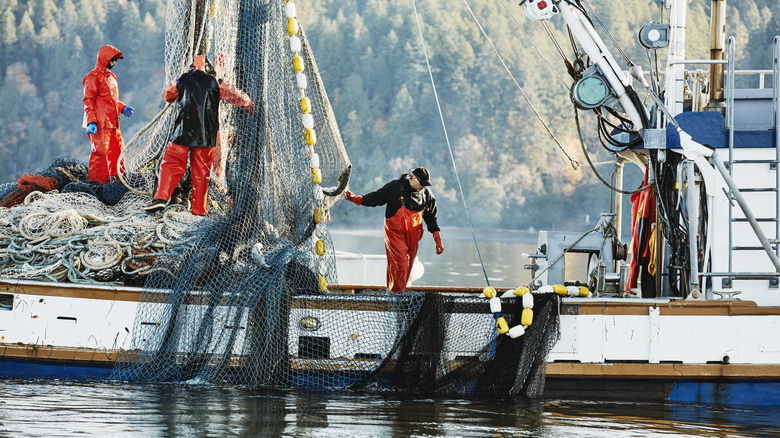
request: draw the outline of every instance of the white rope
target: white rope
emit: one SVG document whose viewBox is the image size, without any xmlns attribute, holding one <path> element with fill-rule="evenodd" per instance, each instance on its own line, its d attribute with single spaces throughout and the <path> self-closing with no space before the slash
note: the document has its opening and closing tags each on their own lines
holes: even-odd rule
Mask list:
<svg viewBox="0 0 780 438">
<path fill-rule="evenodd" d="M 127 275 L 145 275 L 161 252 L 169 245 L 180 242 L 181 236 L 189 226 L 201 219 L 189 214 L 184 206 L 171 205 L 159 215 L 151 216 L 138 212 L 131 214 L 117 215 L 114 208 L 96 203 L 91 195 L 70 193 L 66 194 L 34 192 L 27 196 L 24 203 L 7 209 L 0 209 L 0 276 L 56 281 L 70 281 L 82 283 L 104 283 L 98 279 L 114 278 L 120 270 Z"/>
</svg>

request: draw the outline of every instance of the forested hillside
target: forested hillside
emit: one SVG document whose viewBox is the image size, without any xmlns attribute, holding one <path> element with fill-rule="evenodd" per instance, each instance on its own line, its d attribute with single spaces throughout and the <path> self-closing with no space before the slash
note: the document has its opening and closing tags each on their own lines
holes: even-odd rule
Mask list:
<svg viewBox="0 0 780 438">
<path fill-rule="evenodd" d="M 417 8 L 450 143 L 472 217 L 479 226 L 515 228 L 582 227 L 586 214 L 593 218 L 609 208 L 609 196 L 584 163 L 567 89 L 560 78 L 569 83 L 561 57 L 541 23 L 527 20 L 518 3 L 499 0 L 472 0 L 468 3 L 539 114 L 538 118 L 482 35 L 463 1 L 417 0 Z M 137 109 L 132 119 L 122 119 L 122 130 L 126 141 L 158 111 L 161 102 L 166 2 L 162 0 L 1 0 L 0 15 L 0 183 L 14 181 L 20 174 L 44 168 L 57 156 L 87 159 L 90 149 L 82 125 L 82 77 L 94 66 L 97 49 L 104 44 L 115 45 L 125 54 L 114 70 L 119 79 L 120 98 Z M 440 209 L 440 224 L 464 226 L 464 211 L 434 95 L 411 0 L 297 0 L 298 11 L 328 91 L 354 169 L 351 188 L 360 194 L 379 188 L 382 183 L 421 164 L 430 168 Z M 771 38 L 779 33 L 780 3 L 774 0 L 728 2 L 727 34 L 737 36 L 738 69 L 771 69 Z M 666 19 L 660 0 L 591 0 L 599 17 L 631 61 L 648 69 L 648 54 L 639 50 L 635 34 L 644 23 Z M 689 5 L 687 57 L 708 58 L 710 1 L 695 0 Z M 382 219 L 379 211 L 341 207 L 333 214 L 341 224 Z M 610 161 L 596 142 L 590 115 L 580 115 L 595 161 Z M 549 26 L 568 57 L 569 41 L 558 16 Z M 581 167 L 575 171 L 540 119 Z M 613 167 L 606 162 L 598 168 L 608 177 Z M 637 179 L 626 181 L 627 187 L 640 183 Z"/>
</svg>

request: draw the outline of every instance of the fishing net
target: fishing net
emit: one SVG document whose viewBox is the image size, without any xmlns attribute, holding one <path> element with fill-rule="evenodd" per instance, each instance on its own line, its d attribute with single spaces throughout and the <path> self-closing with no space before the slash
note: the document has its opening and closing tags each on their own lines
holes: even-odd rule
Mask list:
<svg viewBox="0 0 780 438">
<path fill-rule="evenodd" d="M 523 335 L 515 338 L 499 335 L 494 328 L 494 316 L 486 311 L 487 301 L 483 298 L 472 298 L 427 294 L 417 318 L 386 356 L 382 364 L 369 375 L 352 385 L 350 389 L 377 392 L 396 392 L 412 394 L 505 395 L 521 395 L 529 397 L 542 397 L 546 372 L 546 357 L 558 338 L 558 308 L 559 298 L 555 293 L 534 294 L 533 323 L 527 326 Z M 510 326 L 520 325 L 523 308 L 521 300 L 504 300 L 502 313 Z"/>
<path fill-rule="evenodd" d="M 187 71 L 194 55 L 206 54 L 219 78 L 247 95 L 257 109 L 250 113 L 224 100 L 220 105 L 220 134 L 209 192 L 209 217 L 190 225 L 174 245 L 168 245 L 148 273 L 136 317 L 132 348 L 121 355 L 114 372 L 115 378 L 146 381 L 225 380 L 254 385 L 291 386 L 292 380 L 288 334 L 294 298 L 302 294 L 335 294 L 327 286 L 337 284 L 333 246 L 325 226 L 328 211 L 345 188 L 350 168 L 340 135 L 305 36 L 298 25 L 292 1 L 169 1 L 165 72 L 169 82 Z M 149 126 L 139 133 L 124 158 L 129 174 L 147 175 L 132 190 L 153 193 L 158 160 L 167 143 L 175 111 L 167 104 Z"/>
<path fill-rule="evenodd" d="M 193 53 L 208 53 L 222 77 L 247 94 L 261 111 L 253 116 L 229 105 L 221 105 L 221 156 L 225 158 L 224 175 L 218 172 L 210 204 L 219 214 L 192 225 L 181 237 L 181 244 L 169 246 L 149 272 L 134 328 L 132 348 L 120 355 L 113 378 L 147 381 L 224 382 L 271 387 L 304 387 L 317 390 L 352 389 L 440 392 L 541 394 L 545 357 L 557 334 L 551 297 L 540 299 L 538 321 L 520 341 L 498 335 L 486 300 L 410 292 L 399 295 L 366 291 L 350 295 L 325 284 L 336 285 L 334 250 L 322 220 L 346 184 L 349 164 L 306 38 L 298 25 L 293 1 L 230 1 L 215 3 L 169 1 L 169 24 L 166 49 L 168 77 L 173 78 L 186 67 Z M 143 137 L 165 139 L 165 128 L 152 128 Z M 148 168 L 143 157 L 138 162 L 127 160 L 130 169 Z M 323 192 L 321 177 L 339 188 Z M 507 307 L 510 316 L 517 312 L 517 304 Z"/>
<path fill-rule="evenodd" d="M 142 210 L 155 192 L 160 159 L 167 146 L 176 114 L 175 106 L 162 103 L 158 114 L 127 143 L 122 159 L 126 171 L 106 185 L 87 180 L 86 164 L 61 159 L 42 172 L 23 176 L 17 183 L 0 186 L 0 195 L 9 208 L 0 208 L 0 277 L 143 286 L 133 326 L 131 345 L 120 352 L 111 379 L 152 382 L 226 382 L 260 387 L 429 393 L 541 395 L 545 360 L 557 334 L 557 296 L 538 294 L 534 322 L 519 339 L 497 334 L 495 316 L 484 298 L 412 292 L 393 294 L 368 290 L 349 293 L 337 287 L 334 249 L 325 225 L 329 210 L 346 188 L 351 168 L 307 40 L 297 23 L 294 1 L 222 0 L 169 0 L 165 66 L 167 83 L 187 71 L 194 55 L 207 54 L 220 78 L 250 97 L 257 111 L 248 112 L 226 100 L 220 104 L 220 133 L 208 191 L 208 217 L 198 217 L 188 213 L 189 175 L 185 175 L 167 208 L 151 215 Z M 504 313 L 511 326 L 520 323 L 521 300 L 506 300 Z"/>
</svg>

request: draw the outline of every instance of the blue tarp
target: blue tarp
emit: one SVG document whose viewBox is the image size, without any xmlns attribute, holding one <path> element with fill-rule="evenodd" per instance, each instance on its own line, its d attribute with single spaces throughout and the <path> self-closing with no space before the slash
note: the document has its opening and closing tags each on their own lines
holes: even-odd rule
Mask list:
<svg viewBox="0 0 780 438">
<path fill-rule="evenodd" d="M 724 119 L 722 114 L 718 112 L 685 112 L 674 117 L 681 129 L 688 133 L 698 143 L 714 148 L 728 148 L 728 131 L 724 127 Z M 746 131 L 736 130 L 734 134 L 734 148 L 775 148 L 775 134 L 774 130 Z M 681 148 L 679 135 L 674 125 L 668 125 L 666 133 L 667 148 L 676 149 Z"/>
</svg>

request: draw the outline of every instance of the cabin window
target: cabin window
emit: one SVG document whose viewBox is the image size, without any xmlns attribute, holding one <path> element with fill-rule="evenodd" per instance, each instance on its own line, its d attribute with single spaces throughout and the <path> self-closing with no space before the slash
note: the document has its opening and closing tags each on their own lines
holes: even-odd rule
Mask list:
<svg viewBox="0 0 780 438">
<path fill-rule="evenodd" d="M 12 294 L 0 294 L 0 310 L 4 310 L 11 311 L 13 308 L 14 299 L 14 295 Z"/>
</svg>

